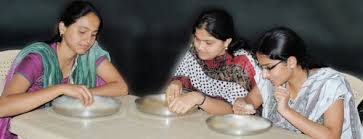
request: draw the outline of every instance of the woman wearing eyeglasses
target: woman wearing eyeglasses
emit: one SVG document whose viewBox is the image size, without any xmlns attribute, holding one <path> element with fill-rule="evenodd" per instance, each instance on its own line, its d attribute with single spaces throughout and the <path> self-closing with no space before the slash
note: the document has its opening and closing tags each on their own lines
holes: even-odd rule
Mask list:
<svg viewBox="0 0 363 139">
<path fill-rule="evenodd" d="M 271 81 L 275 88 L 274 93 L 264 92 L 251 92 L 247 97 L 236 100 L 233 109 L 236 114 L 254 113 L 254 108 L 250 109 L 246 108 L 245 104 L 252 104 L 256 109 L 262 105 L 263 109 L 262 116 L 272 121 L 274 126 L 297 132 L 298 133 L 303 133 L 313 138 L 327 138 L 331 139 L 338 138 L 360 138 L 360 123 L 357 111 L 353 99 L 352 92 L 349 85 L 342 74 L 330 68 L 314 64 L 307 54 L 305 46 L 302 39 L 293 31 L 288 28 L 280 27 L 268 31 L 259 39 L 256 50 L 256 55 L 259 62 L 263 69 L 262 76 Z"/>
</svg>

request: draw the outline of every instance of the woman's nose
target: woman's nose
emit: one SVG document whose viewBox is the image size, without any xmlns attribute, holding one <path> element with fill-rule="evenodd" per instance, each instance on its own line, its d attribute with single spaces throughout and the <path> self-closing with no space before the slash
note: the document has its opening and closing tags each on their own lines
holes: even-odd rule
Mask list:
<svg viewBox="0 0 363 139">
<path fill-rule="evenodd" d="M 86 44 L 91 44 L 91 43 L 93 40 L 93 36 L 92 35 L 88 35 L 84 38 L 84 42 L 88 43 Z"/>
<path fill-rule="evenodd" d="M 205 50 L 206 46 L 206 44 L 204 42 L 200 42 L 198 48 L 200 50 Z"/>
</svg>

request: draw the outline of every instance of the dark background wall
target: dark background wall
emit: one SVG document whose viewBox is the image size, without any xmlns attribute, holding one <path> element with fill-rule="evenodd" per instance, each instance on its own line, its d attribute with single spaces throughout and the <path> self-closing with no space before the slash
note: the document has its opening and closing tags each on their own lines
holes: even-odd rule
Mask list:
<svg viewBox="0 0 363 139">
<path fill-rule="evenodd" d="M 293 29 L 301 35 L 315 56 L 334 68 L 363 78 L 363 14 L 363 1 L 359 0 L 270 0 L 263 1 L 259 0 L 168 0 L 93 0 L 94 5 L 99 9 L 104 19 L 104 28 L 98 39 L 105 48 L 110 51 L 113 62 L 127 81 L 132 92 L 139 95 L 152 90 L 157 90 L 164 85 L 178 61 L 187 47 L 191 33 L 191 26 L 193 21 L 202 10 L 210 8 L 224 8 L 232 14 L 235 20 L 235 25 L 239 34 L 249 40 L 253 41 L 264 31 L 275 26 L 287 26 Z M 14 0 L 10 1 L 0 0 L 0 50 L 13 49 L 19 49 L 32 42 L 50 39 L 54 32 L 58 16 L 68 1 L 24 0 Z"/>
</svg>

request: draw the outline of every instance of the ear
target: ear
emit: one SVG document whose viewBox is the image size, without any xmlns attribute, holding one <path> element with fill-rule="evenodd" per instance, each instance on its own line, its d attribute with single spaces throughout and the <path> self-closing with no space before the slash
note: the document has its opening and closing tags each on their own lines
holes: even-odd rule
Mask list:
<svg viewBox="0 0 363 139">
<path fill-rule="evenodd" d="M 58 27 L 58 28 L 60 35 L 62 35 L 66 32 L 67 28 L 64 23 L 65 22 L 59 22 Z"/>
<path fill-rule="evenodd" d="M 224 40 L 224 48 L 225 46 L 226 50 L 232 41 L 232 38 L 228 38 L 228 40 L 227 38 L 225 42 Z"/>
<path fill-rule="evenodd" d="M 287 60 L 287 64 L 288 68 L 295 68 L 297 65 L 297 60 L 295 56 L 290 56 Z"/>
</svg>

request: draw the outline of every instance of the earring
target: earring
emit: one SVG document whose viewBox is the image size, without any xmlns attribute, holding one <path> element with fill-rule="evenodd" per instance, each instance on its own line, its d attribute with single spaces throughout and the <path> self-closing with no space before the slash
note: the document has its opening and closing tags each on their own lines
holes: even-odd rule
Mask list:
<svg viewBox="0 0 363 139">
<path fill-rule="evenodd" d="M 225 50 L 228 50 L 228 47 L 225 47 Z"/>
</svg>

